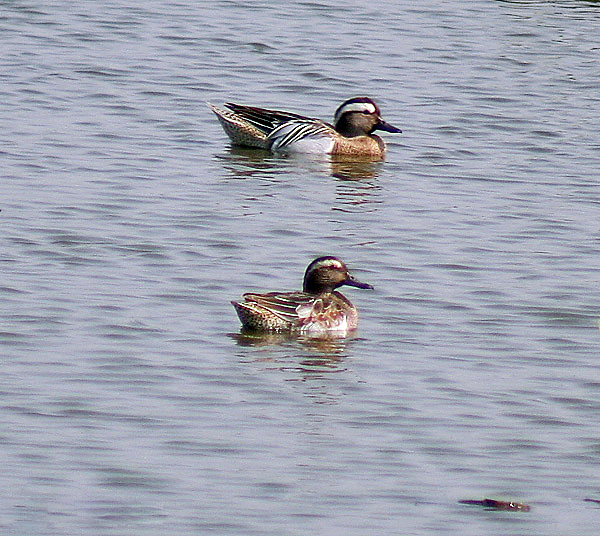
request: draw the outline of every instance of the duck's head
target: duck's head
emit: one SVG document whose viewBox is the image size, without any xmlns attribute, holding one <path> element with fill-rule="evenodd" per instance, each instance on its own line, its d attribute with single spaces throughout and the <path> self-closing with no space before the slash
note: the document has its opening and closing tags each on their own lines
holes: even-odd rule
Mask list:
<svg viewBox="0 0 600 536">
<path fill-rule="evenodd" d="M 308 266 L 304 278 L 303 290 L 307 293 L 312 294 L 319 294 L 332 292 L 337 288 L 343 285 L 347 285 L 365 289 L 373 289 L 372 285 L 358 281 L 350 274 L 346 265 L 339 259 L 333 256 L 324 256 L 316 259 Z"/>
<path fill-rule="evenodd" d="M 367 97 L 356 97 L 346 101 L 339 106 L 335 113 L 334 120 L 335 130 L 346 137 L 352 137 L 372 134 L 371 133 L 376 130 L 381 130 L 393 133 L 401 133 L 401 130 L 382 120 L 380 110 L 376 103 L 371 99 Z"/>
</svg>

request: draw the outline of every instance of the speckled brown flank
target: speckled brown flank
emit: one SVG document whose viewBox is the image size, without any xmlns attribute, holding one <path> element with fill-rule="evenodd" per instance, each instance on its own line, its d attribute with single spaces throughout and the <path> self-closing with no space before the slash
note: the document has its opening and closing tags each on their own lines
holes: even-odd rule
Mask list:
<svg viewBox="0 0 600 536">
<path fill-rule="evenodd" d="M 223 128 L 226 133 L 235 145 L 247 146 L 268 149 L 269 147 L 267 136 L 257 128 L 239 118 L 232 112 L 215 107 L 211 105 L 211 108 L 217 117 Z"/>
</svg>

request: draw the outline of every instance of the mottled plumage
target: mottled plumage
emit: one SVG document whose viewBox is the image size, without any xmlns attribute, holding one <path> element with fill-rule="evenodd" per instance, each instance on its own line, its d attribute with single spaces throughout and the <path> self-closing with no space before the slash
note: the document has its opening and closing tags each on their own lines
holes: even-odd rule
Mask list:
<svg viewBox="0 0 600 536">
<path fill-rule="evenodd" d="M 334 289 L 343 285 L 347 285 L 365 289 L 373 289 L 371 285 L 356 280 L 349 272 L 345 264 L 336 257 L 327 256 L 315 259 L 306 270 L 302 292 L 271 292 L 263 294 L 245 293 L 242 301 L 232 301 L 244 328 L 249 330 L 268 331 L 295 331 L 306 334 L 324 334 L 328 332 L 347 332 L 356 329 L 358 322 L 358 312 L 351 302 L 342 294 Z"/>
<path fill-rule="evenodd" d="M 384 157 L 386 145 L 382 138 L 372 133 L 377 129 L 398 134 L 401 130 L 383 121 L 378 107 L 374 101 L 367 97 L 357 97 L 346 101 L 335 111 L 334 126 L 321 120 L 292 113 L 230 103 L 225 104 L 226 109 L 209 104 L 226 132 L 234 144 L 261 148 L 277 152 L 292 152 L 374 156 Z"/>
</svg>

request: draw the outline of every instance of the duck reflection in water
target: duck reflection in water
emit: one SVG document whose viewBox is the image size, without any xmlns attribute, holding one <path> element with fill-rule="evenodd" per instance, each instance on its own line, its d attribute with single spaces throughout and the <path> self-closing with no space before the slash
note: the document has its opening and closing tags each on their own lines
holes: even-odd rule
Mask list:
<svg viewBox="0 0 600 536">
<path fill-rule="evenodd" d="M 317 380 L 331 374 L 344 372 L 348 370 L 346 360 L 348 347 L 362 339 L 354 336 L 342 337 L 308 337 L 286 333 L 269 332 L 262 333 L 243 330 L 238 333 L 230 333 L 230 337 L 235 340 L 240 348 L 238 355 L 240 361 L 259 365 L 268 370 L 278 370 L 292 374 L 288 379 L 292 381 L 302 381 Z M 328 387 L 324 386 L 325 399 L 330 400 L 331 394 Z"/>
<path fill-rule="evenodd" d="M 275 346 L 297 348 L 299 344 L 306 349 L 313 350 L 337 360 L 341 359 L 349 343 L 354 340 L 360 340 L 360 338 L 353 334 L 328 334 L 317 336 L 307 336 L 288 331 L 289 332 L 276 332 L 250 330 L 242 328 L 239 333 L 231 333 L 230 337 L 235 340 L 240 347 L 252 347 L 257 348 Z"/>
<path fill-rule="evenodd" d="M 272 172 L 273 177 L 288 173 L 293 170 L 326 174 L 342 180 L 357 181 L 365 179 L 376 179 L 379 175 L 383 165 L 382 160 L 374 157 L 357 155 L 307 155 L 303 154 L 291 155 L 275 155 L 266 150 L 254 149 L 238 146 L 231 146 L 225 154 L 221 154 L 216 157 L 231 174 L 232 179 L 243 179 L 253 177 L 264 177 L 265 173 Z"/>
</svg>

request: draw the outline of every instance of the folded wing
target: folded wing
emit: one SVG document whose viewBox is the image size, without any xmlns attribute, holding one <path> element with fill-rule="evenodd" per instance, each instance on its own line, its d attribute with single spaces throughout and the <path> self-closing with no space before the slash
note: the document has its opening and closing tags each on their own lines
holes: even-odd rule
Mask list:
<svg viewBox="0 0 600 536">
<path fill-rule="evenodd" d="M 330 153 L 335 141 L 335 130 L 331 126 L 324 122 L 319 120 L 305 119 L 295 119 L 281 124 L 268 134 L 268 141 L 273 151 L 290 151 L 307 152 Z"/>
<path fill-rule="evenodd" d="M 250 124 L 258 129 L 266 135 L 268 135 L 277 127 L 286 122 L 296 120 L 312 120 L 309 118 L 288 112 L 274 110 L 270 110 L 258 107 L 240 105 L 233 103 L 226 103 L 225 106 L 231 110 L 235 114 L 246 121 Z"/>
</svg>

